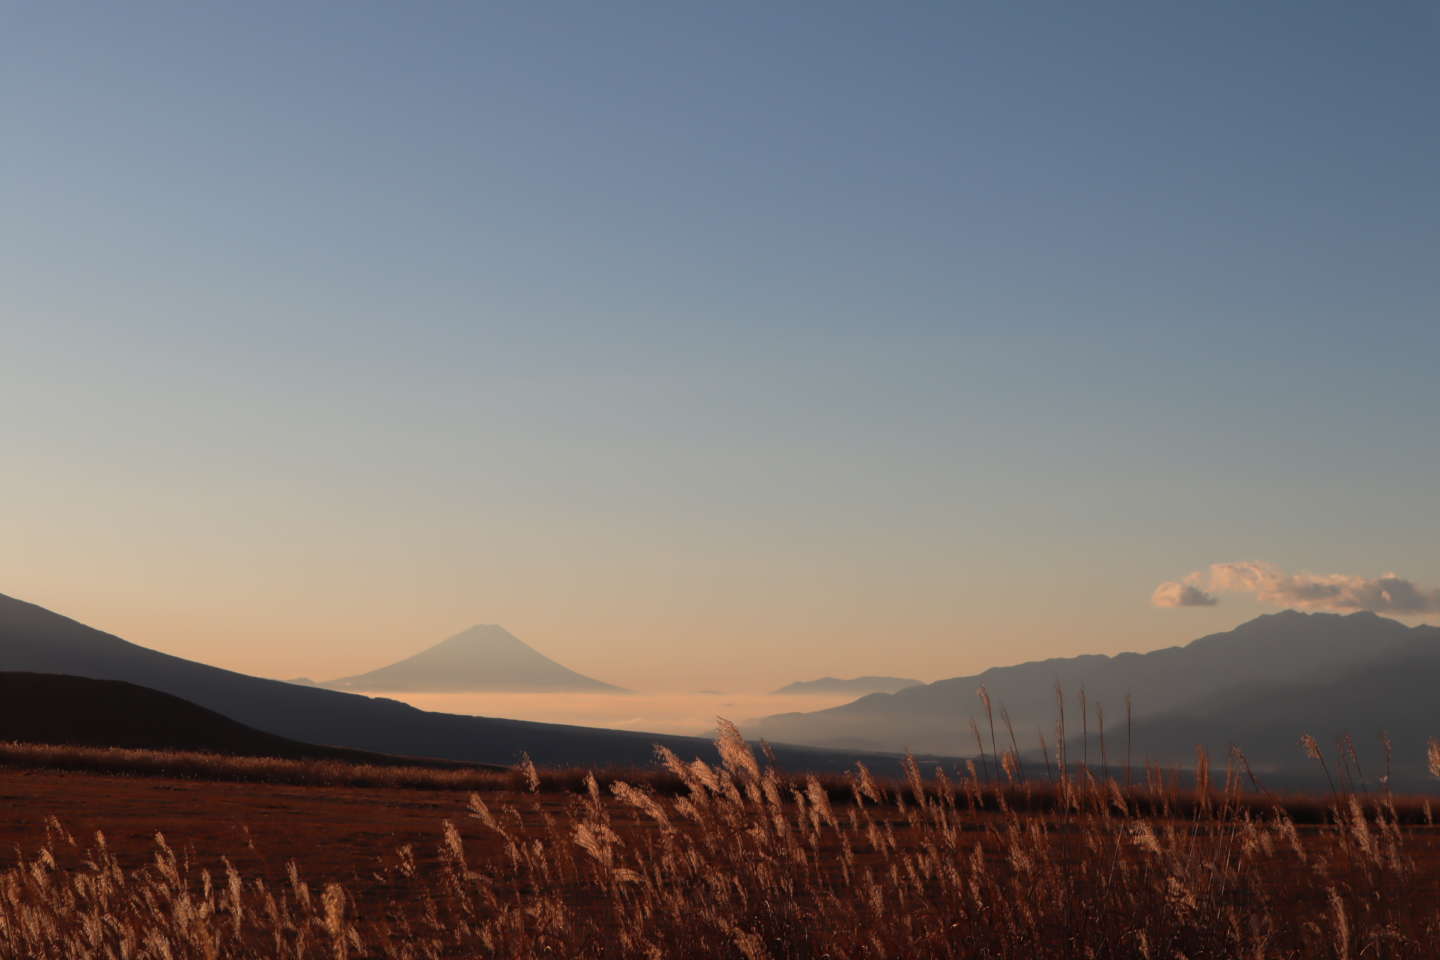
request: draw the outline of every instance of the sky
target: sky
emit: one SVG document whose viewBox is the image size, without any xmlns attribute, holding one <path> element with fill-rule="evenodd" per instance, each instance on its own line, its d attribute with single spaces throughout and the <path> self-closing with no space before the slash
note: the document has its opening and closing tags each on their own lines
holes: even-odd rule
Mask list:
<svg viewBox="0 0 1440 960">
<path fill-rule="evenodd" d="M 375 668 L 477 623 L 498 623 L 569 667 L 636 690 L 765 689 L 799 678 L 877 673 L 937 679 L 1031 658 L 1168 647 L 1278 607 L 1285 597 L 1203 571 L 1240 569 L 1361 578 L 1395 574 L 1425 594 L 1440 585 L 1437 418 L 1440 14 L 1433 3 L 612 3 L 0 3 L 0 589 L 153 648 L 264 676 L 340 676 Z M 1159 583 L 1219 602 L 1151 601 Z"/>
</svg>

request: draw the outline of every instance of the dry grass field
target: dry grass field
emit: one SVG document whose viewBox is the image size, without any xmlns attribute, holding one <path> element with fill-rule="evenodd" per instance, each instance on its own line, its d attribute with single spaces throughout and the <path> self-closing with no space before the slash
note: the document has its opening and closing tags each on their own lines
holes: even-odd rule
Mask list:
<svg viewBox="0 0 1440 960">
<path fill-rule="evenodd" d="M 662 754 L 657 769 L 590 776 L 578 771 L 388 773 L 284 768 L 223 776 L 224 763 L 167 758 L 65 756 L 15 744 L 0 753 L 0 844 L 13 852 L 0 869 L 0 958 L 52 958 L 745 958 L 1418 958 L 1440 956 L 1440 844 L 1426 803 L 1377 793 L 1279 799 L 1252 789 L 1238 765 L 1212 778 L 1203 763 L 1182 785 L 1157 771 L 1131 786 L 1081 772 L 1061 780 L 1026 784 L 970 768 L 879 782 L 861 768 L 848 778 L 789 778 L 755 757 L 733 729 L 726 728 L 719 767 Z"/>
</svg>

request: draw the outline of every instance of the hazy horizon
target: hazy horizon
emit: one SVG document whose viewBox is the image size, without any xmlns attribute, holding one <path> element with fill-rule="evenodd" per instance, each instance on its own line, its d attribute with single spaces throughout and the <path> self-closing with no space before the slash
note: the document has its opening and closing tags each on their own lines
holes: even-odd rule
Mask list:
<svg viewBox="0 0 1440 960">
<path fill-rule="evenodd" d="M 765 689 L 824 674 L 950 677 L 1029 659 L 1169 647 L 1290 604 L 1435 622 L 1440 606 L 1434 407 L 1440 245 L 1437 16 L 1431 4 L 1092 6 L 521 6 L 193 5 L 159 1 L 123 6 L 23 5 L 0 38 L 7 176 L 0 180 L 0 403 L 4 403 L 0 590 L 158 650 L 260 676 L 340 678 L 400 659 L 474 622 L 497 622 L 570 669 L 636 690 Z"/>
<path fill-rule="evenodd" d="M 356 691 L 399 700 L 423 710 L 469 715 L 692 736 L 712 736 L 719 716 L 742 726 L 771 714 L 821 710 L 853 701 L 856 695 L 777 695 L 764 691 L 670 691 L 623 694 L 593 693 L 509 693 L 505 692 L 433 693 Z"/>
<path fill-rule="evenodd" d="M 907 675 L 924 683 L 980 673 L 987 669 L 1052 658 L 1097 654 L 1143 653 L 1186 644 L 1203 636 L 1226 631 L 1257 616 L 1292 608 L 1233 602 L 1204 611 L 1209 625 L 1202 629 L 1192 616 L 1183 617 L 1179 631 L 1165 629 L 1163 608 L 1157 609 L 1155 633 L 1137 636 L 1134 643 L 1113 642 L 1108 645 L 1041 646 L 1034 655 L 1022 652 L 1030 648 L 997 638 L 947 662 L 954 664 L 947 670 L 939 659 L 925 661 L 941 668 L 930 671 L 907 671 L 893 666 L 901 662 L 893 647 L 850 658 L 820 658 L 813 652 L 796 658 L 782 649 L 775 656 L 738 670 L 681 670 L 652 671 L 648 665 L 594 657 L 592 648 L 562 641 L 555 646 L 576 653 L 567 655 L 503 624 L 498 624 L 541 653 L 582 674 L 630 690 L 632 694 L 591 694 L 476 691 L 456 693 L 414 694 L 380 690 L 362 691 L 412 702 L 410 697 L 482 698 L 489 695 L 515 697 L 526 715 L 516 719 L 544 719 L 536 712 L 548 703 L 558 712 L 582 714 L 594 707 L 583 702 L 573 709 L 563 703 L 568 696 L 594 696 L 597 704 L 615 698 L 616 708 L 599 711 L 608 716 L 624 716 L 626 696 L 665 698 L 709 697 L 716 692 L 759 702 L 770 699 L 773 691 L 786 684 L 828 676 Z M 317 655 L 300 648 L 284 658 L 267 657 L 260 667 L 231 649 L 210 661 L 182 644 L 171 646 L 100 622 L 88 621 L 71 610 L 51 608 L 56 612 L 137 644 L 244 673 L 287 680 L 303 678 L 322 683 L 344 676 L 368 672 L 417 654 L 475 625 L 405 642 L 377 638 L 372 654 L 363 659 L 357 654 L 340 661 L 326 650 Z M 1408 624 L 1437 622 L 1434 615 L 1410 615 L 1389 611 L 1380 615 Z M 777 712 L 802 707 L 784 707 L 810 696 L 776 696 Z M 303 667 L 345 661 L 352 669 L 327 672 Z M 826 706 L 853 700 L 854 696 L 816 695 Z M 655 713 L 669 718 L 686 712 L 667 704 Z M 612 663 L 604 674 L 595 663 Z"/>
</svg>

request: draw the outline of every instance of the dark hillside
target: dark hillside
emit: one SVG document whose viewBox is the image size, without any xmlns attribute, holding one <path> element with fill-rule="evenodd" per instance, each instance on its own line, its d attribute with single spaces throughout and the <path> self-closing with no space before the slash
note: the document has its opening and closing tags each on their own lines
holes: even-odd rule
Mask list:
<svg viewBox="0 0 1440 960">
<path fill-rule="evenodd" d="M 462 761 L 512 764 L 526 751 L 539 764 L 557 766 L 651 766 L 656 743 L 664 744 L 683 757 L 716 757 L 713 745 L 708 739 L 427 712 L 400 702 L 250 676 L 177 657 L 136 645 L 35 605 L 0 595 L 0 670 L 51 673 L 124 681 L 172 694 L 258 730 L 299 741 L 404 756 L 433 757 Z M 776 746 L 777 758 L 786 770 L 846 770 L 861 758 L 878 770 L 899 770 L 898 758 L 865 753 Z"/>
<path fill-rule="evenodd" d="M 428 761 L 304 743 L 253 729 L 181 698 L 130 683 L 55 674 L 0 672 L 0 740 L 62 745 L 208 752 L 235 756 L 338 760 L 352 763 L 421 765 Z M 447 767 L 457 766 L 452 761 L 435 761 Z"/>
</svg>

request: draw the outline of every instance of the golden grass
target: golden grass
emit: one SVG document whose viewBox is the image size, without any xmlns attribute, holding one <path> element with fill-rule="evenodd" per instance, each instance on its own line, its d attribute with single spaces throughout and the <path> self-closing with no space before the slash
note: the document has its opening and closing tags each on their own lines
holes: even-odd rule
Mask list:
<svg viewBox="0 0 1440 960">
<path fill-rule="evenodd" d="M 269 757 L 246 757 L 200 752 L 39 744 L 0 741 L 0 769 L 45 769 L 208 780 L 300 785 L 304 786 L 409 787 L 424 789 L 511 789 L 521 785 L 516 772 L 503 768 L 457 764 L 418 765 L 357 763 L 333 759 L 289 759 Z"/>
<path fill-rule="evenodd" d="M 878 780 L 862 767 L 843 780 L 786 777 L 758 761 L 733 726 L 721 725 L 719 766 L 660 752 L 661 776 L 651 783 L 587 775 L 561 816 L 541 806 L 541 790 L 570 788 L 572 772 L 423 771 L 429 787 L 476 777 L 468 803 L 438 829 L 438 866 L 423 868 L 408 846 L 373 881 L 384 886 L 388 909 L 359 911 L 351 880 L 308 882 L 293 864 L 282 882 L 196 868 L 157 835 L 152 863 L 124 870 L 98 835 L 85 852 L 54 822 L 44 847 L 0 873 L 0 958 L 87 958 L 511 958 L 1075 958 L 1415 958 L 1440 956 L 1439 868 L 1425 827 L 1406 827 L 1393 797 L 1341 795 L 1309 803 L 1324 812 L 1321 826 L 1301 827 L 1285 806 L 1245 793 L 1233 766 L 1222 787 L 1211 787 L 1203 758 L 1189 793 L 1158 775 L 1133 788 L 1083 772 L 1051 784 L 989 783 L 974 769 L 926 778 L 912 761 L 903 781 Z M 374 775 L 402 787 L 413 774 L 386 767 L 340 774 L 321 762 L 304 775 L 352 785 Z M 204 769 L 248 769 L 258 778 L 301 775 L 284 762 L 249 761 L 227 768 L 217 760 Z"/>
<path fill-rule="evenodd" d="M 437 765 L 369 764 L 332 759 L 298 759 L 236 756 L 202 752 L 40 744 L 0 740 L 0 769 L 64 770 L 89 773 L 280 785 L 470 791 L 523 791 L 547 793 L 584 793 L 588 777 L 595 777 L 603 787 L 621 779 L 667 795 L 685 791 L 685 782 L 665 769 L 566 767 L 539 768 L 526 758 L 513 768 L 443 762 Z M 849 795 L 846 778 L 827 774 L 823 781 L 836 797 Z"/>
</svg>

